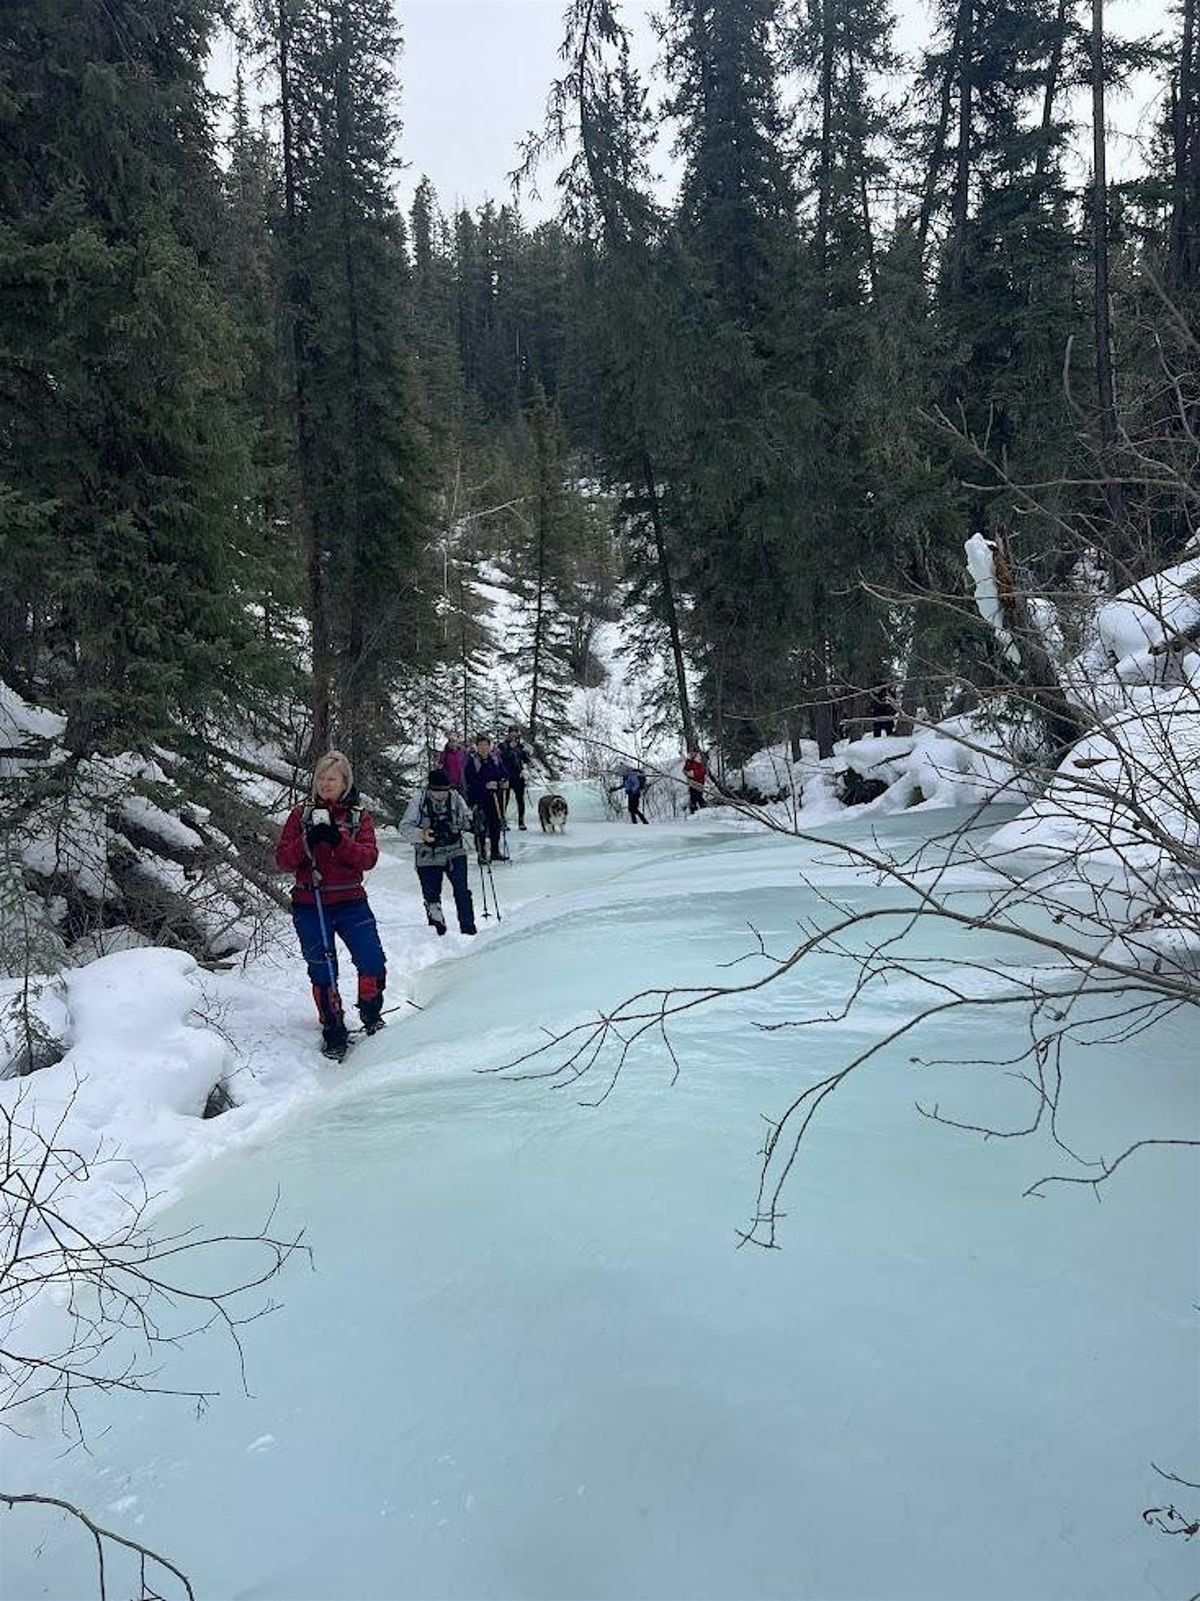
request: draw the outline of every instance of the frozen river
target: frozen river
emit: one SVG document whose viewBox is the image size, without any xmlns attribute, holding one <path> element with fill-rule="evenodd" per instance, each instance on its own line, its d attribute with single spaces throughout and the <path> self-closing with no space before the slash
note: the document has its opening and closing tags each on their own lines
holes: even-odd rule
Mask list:
<svg viewBox="0 0 1200 1601">
<path fill-rule="evenodd" d="M 329 1095 L 262 1144 L 226 1155 L 162 1225 L 246 1228 L 281 1190 L 284 1223 L 308 1228 L 316 1271 L 293 1263 L 277 1288 L 282 1310 L 246 1331 L 249 1399 L 216 1338 L 186 1347 L 165 1377 L 219 1383 L 223 1392 L 199 1419 L 180 1402 L 134 1398 L 92 1412 L 92 1455 L 58 1459 L 46 1439 L 5 1445 L 5 1486 L 62 1494 L 177 1560 L 206 1601 L 458 1598 L 884 1601 L 1184 1600 L 1199 1589 L 1195 1546 L 1144 1526 L 1141 1510 L 1189 1495 L 1155 1476 L 1150 1461 L 1197 1479 L 1197 1187 L 1193 1153 L 1167 1150 L 1127 1163 L 1103 1194 L 1064 1187 L 1024 1200 L 1023 1188 L 1069 1160 L 1040 1141 L 982 1142 L 919 1117 L 917 1098 L 963 1117 L 1019 1114 L 1023 1087 L 963 1066 L 921 1067 L 910 1058 L 1002 1056 L 1017 1049 L 1017 1019 L 961 1013 L 850 1079 L 827 1107 L 785 1194 L 780 1252 L 736 1247 L 753 1207 L 764 1118 L 913 1007 L 903 982 L 841 1026 L 763 1034 L 753 1024 L 799 1016 L 844 997 L 851 965 L 824 957 L 763 993 L 696 1013 L 675 1031 L 679 1081 L 660 1042 L 641 1047 L 602 1106 L 582 1107 L 589 1085 L 557 1089 L 484 1074 L 551 1029 L 651 984 L 707 982 L 754 943 L 748 923 L 781 950 L 830 893 L 865 907 L 885 891 L 814 847 L 700 821 L 639 828 L 577 817 L 563 842 L 528 834 L 496 882 L 511 904 L 502 927 L 420 976 L 416 1012 L 329 1073 Z M 1073 1064 L 1069 1115 L 1089 1155 L 1196 1125 L 1195 1039 L 1171 1023 L 1117 1052 L 1095 1046 Z M 2 1514 L 4 1601 L 96 1594 L 89 1541 L 36 1512 Z M 946 828 L 945 813 L 884 824 L 893 845 Z M 379 883 L 409 886 L 408 854 L 398 849 Z M 965 935 L 945 933 L 921 948 L 952 962 Z M 970 946 L 973 960 L 1013 959 L 999 943 Z"/>
</svg>

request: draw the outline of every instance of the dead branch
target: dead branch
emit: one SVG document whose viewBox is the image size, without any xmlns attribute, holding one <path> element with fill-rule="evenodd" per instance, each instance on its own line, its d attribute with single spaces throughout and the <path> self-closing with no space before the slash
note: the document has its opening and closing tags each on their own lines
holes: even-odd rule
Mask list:
<svg viewBox="0 0 1200 1601">
<path fill-rule="evenodd" d="M 189 1601 L 195 1601 L 195 1593 L 187 1576 L 169 1559 L 151 1548 L 118 1532 L 98 1524 L 82 1509 L 60 1498 L 33 1493 L 13 1493 L 0 1490 L 0 1498 L 10 1509 L 18 1505 L 42 1505 L 62 1510 L 85 1527 L 92 1536 L 96 1546 L 100 1601 L 107 1601 L 104 1541 L 110 1541 L 137 1554 L 142 1564 L 143 1590 L 145 1594 L 145 1562 L 150 1561 L 178 1579 Z"/>
</svg>

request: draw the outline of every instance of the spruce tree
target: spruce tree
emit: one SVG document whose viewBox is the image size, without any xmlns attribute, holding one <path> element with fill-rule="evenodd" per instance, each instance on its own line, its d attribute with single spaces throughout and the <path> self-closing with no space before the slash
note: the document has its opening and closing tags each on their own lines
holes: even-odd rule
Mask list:
<svg viewBox="0 0 1200 1601">
<path fill-rule="evenodd" d="M 531 747 L 554 769 L 565 725 L 571 681 L 571 642 L 561 598 L 570 580 L 572 534 L 578 529 L 578 509 L 566 488 L 560 425 L 540 383 L 536 380 L 527 423 L 528 474 L 526 491 L 518 515 L 519 536 L 513 550 L 513 572 L 522 593 L 521 622 L 506 643 L 505 657 L 528 685 L 526 724 Z"/>
<path fill-rule="evenodd" d="M 672 236 L 687 300 L 678 342 L 682 436 L 671 490 L 691 538 L 682 582 L 692 601 L 705 718 L 732 757 L 780 736 L 786 728 L 793 675 L 786 647 L 794 628 L 796 595 L 786 576 L 795 543 L 792 449 L 802 402 L 784 357 L 784 334 L 793 312 L 797 255 L 794 195 L 782 153 L 775 5 L 769 0 L 674 0 L 667 17 L 667 59 L 684 169 Z"/>
<path fill-rule="evenodd" d="M 266 664 L 242 599 L 260 588 L 243 540 L 253 491 L 250 438 L 236 401 L 244 354 L 202 259 L 212 248 L 220 191 L 202 72 L 215 11 L 206 0 L 86 0 L 66 8 L 52 0 L 13 0 L 0 19 L 0 112 L 6 154 L 0 184 L 0 366 L 0 544 L 10 591 L 0 643 L 4 669 L 33 693 L 50 686 L 68 715 L 68 742 L 75 752 L 149 742 L 180 722 L 194 727 L 245 700 Z"/>
<path fill-rule="evenodd" d="M 409 287 L 404 231 L 392 192 L 398 33 L 388 0 L 271 0 L 261 13 L 264 42 L 278 70 L 286 191 L 285 248 L 292 324 L 293 385 L 313 651 L 315 744 L 337 737 L 359 761 L 390 739 L 391 697 L 406 663 L 429 647 L 433 630 L 425 550 L 431 527 L 429 501 L 432 473 L 406 328 Z"/>
</svg>

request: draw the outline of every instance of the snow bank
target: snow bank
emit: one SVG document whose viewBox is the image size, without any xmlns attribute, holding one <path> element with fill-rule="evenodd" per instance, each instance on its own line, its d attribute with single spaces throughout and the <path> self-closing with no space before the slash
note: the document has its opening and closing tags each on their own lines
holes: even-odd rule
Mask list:
<svg viewBox="0 0 1200 1601">
<path fill-rule="evenodd" d="M 60 1194 L 56 1209 L 76 1227 L 104 1229 L 114 1226 L 147 1196 L 163 1191 L 204 1141 L 204 1109 L 210 1092 L 235 1066 L 231 1046 L 199 1015 L 204 1002 L 197 962 L 181 952 L 153 948 L 110 955 L 65 975 L 42 1002 L 42 1012 L 67 1048 L 59 1063 L 26 1076 L 0 1082 L 0 1101 L 20 1126 L 79 1153 L 84 1165 L 69 1194 Z"/>
<path fill-rule="evenodd" d="M 1153 897 L 1162 878 L 1173 873 L 1182 854 L 1190 852 L 1200 863 L 1200 718 L 1194 693 L 1185 687 L 1166 693 L 1142 689 L 1128 709 L 1110 718 L 1076 744 L 1042 796 L 993 836 L 992 847 L 1009 858 L 1066 865 L 1081 880 L 1115 886 L 1138 896 Z"/>
<path fill-rule="evenodd" d="M 1196 554 L 1096 604 L 1081 652 L 1058 663 L 1062 686 L 1077 705 L 1096 718 L 1095 727 L 1076 743 L 1043 790 L 1018 818 L 998 830 L 989 843 L 989 855 L 1024 880 L 1028 891 L 1053 895 L 1098 889 L 1121 896 L 1129 924 L 1110 949 L 1122 960 L 1161 969 L 1165 964 L 1193 970 L 1200 964 L 1200 654 L 1190 636 L 1200 625 L 1200 554 Z"/>
<path fill-rule="evenodd" d="M 1063 667 L 1064 682 L 1078 701 L 1104 716 L 1136 703 L 1136 692 L 1143 688 L 1173 690 L 1185 685 L 1200 686 L 1200 656 L 1196 642 L 1182 638 L 1200 625 L 1200 554 L 1141 580 L 1098 606 L 1087 647 Z M 1147 703 L 1143 700 L 1138 707 L 1144 714 Z"/>
<path fill-rule="evenodd" d="M 779 821 L 811 825 L 853 809 L 865 816 L 886 815 L 905 809 L 934 809 L 1028 799 L 1033 785 L 1024 774 L 1024 743 L 1031 731 L 1017 722 L 1005 726 L 979 714 L 966 714 L 904 736 L 863 737 L 837 743 L 833 756 L 819 760 L 815 743 L 805 741 L 799 758 L 793 760 L 786 746 L 768 747 L 725 775 L 730 794 L 779 807 Z"/>
</svg>

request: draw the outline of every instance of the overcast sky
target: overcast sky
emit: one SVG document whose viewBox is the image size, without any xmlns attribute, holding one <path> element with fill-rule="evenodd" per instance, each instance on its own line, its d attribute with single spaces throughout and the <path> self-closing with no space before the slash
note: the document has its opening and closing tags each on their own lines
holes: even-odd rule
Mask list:
<svg viewBox="0 0 1200 1601">
<path fill-rule="evenodd" d="M 422 172 L 429 175 L 447 214 L 460 202 L 474 207 L 487 199 L 510 200 L 508 175 L 517 163 L 517 142 L 542 119 L 548 85 L 562 71 L 558 56 L 566 0 L 398 0 L 397 9 L 404 35 L 401 157 L 404 167 L 398 191 L 405 210 Z M 1137 167 L 1133 141 L 1145 127 L 1155 84 L 1144 82 L 1111 105 L 1113 136 L 1110 160 L 1116 177 Z M 1108 0 L 1108 27 L 1115 33 L 1151 32 L 1164 25 L 1167 0 Z M 929 37 L 929 9 L 923 0 L 898 0 L 897 47 L 913 54 Z M 644 4 L 628 0 L 622 14 L 634 34 L 640 66 L 649 77 L 658 53 Z M 233 80 L 228 46 L 221 47 L 214 62 L 213 83 L 224 91 Z M 553 173 L 545 173 L 542 203 L 523 202 L 526 215 L 544 215 L 553 205 Z"/>
</svg>

